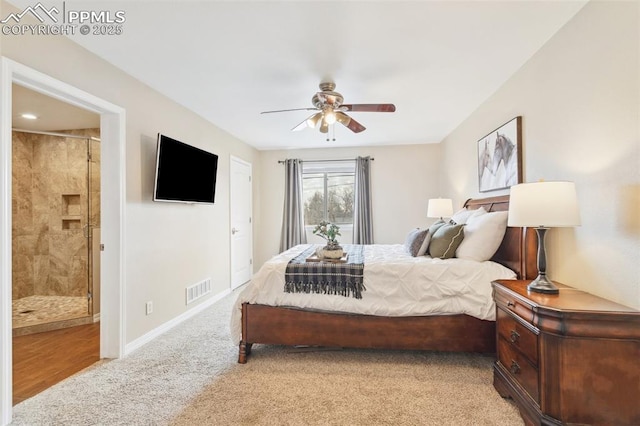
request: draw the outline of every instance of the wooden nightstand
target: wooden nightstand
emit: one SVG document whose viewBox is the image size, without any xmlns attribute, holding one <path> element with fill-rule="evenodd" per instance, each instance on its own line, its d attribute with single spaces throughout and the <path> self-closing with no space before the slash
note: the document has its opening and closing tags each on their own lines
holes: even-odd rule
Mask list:
<svg viewBox="0 0 640 426">
<path fill-rule="evenodd" d="M 497 307 L 496 329 L 497 359 L 494 368 L 494 386 L 501 396 L 514 398 L 526 423 L 534 425 L 583 424 L 621 425 L 640 425 L 640 312 L 559 283 L 560 294 L 554 295 L 527 292 L 526 286 L 531 281 L 499 280 L 493 283 L 494 297 Z"/>
</svg>

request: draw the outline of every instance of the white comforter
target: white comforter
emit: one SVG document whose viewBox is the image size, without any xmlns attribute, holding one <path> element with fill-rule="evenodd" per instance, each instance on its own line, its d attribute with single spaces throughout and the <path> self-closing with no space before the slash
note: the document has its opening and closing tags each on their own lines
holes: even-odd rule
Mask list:
<svg viewBox="0 0 640 426">
<path fill-rule="evenodd" d="M 491 280 L 515 278 L 515 272 L 495 262 L 480 262 L 455 258 L 444 260 L 427 257 L 410 257 L 403 245 L 365 245 L 364 285 L 366 289 L 362 294 L 362 299 L 333 295 L 284 292 L 285 269 L 289 261 L 310 246 L 298 245 L 274 257 L 265 263 L 247 286 L 238 296 L 231 318 L 231 334 L 234 342 L 239 343 L 241 339 L 241 305 L 246 302 L 274 306 L 285 306 L 383 316 L 413 316 L 447 314 L 465 314 L 484 320 L 495 320 L 495 307 L 492 297 Z"/>
</svg>

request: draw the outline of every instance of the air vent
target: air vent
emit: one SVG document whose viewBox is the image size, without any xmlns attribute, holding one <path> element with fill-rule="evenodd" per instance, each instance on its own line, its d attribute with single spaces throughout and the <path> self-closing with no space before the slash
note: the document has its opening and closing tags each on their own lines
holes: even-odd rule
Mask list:
<svg viewBox="0 0 640 426">
<path fill-rule="evenodd" d="M 211 293 L 211 279 L 207 279 L 186 288 L 186 303 L 187 305 L 199 299 L 207 294 Z"/>
</svg>

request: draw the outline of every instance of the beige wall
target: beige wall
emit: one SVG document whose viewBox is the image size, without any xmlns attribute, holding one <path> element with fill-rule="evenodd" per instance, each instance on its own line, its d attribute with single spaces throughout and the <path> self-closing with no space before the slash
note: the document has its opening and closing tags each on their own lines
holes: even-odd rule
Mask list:
<svg viewBox="0 0 640 426">
<path fill-rule="evenodd" d="M 5 36 L 2 42 L 2 55 L 12 59 L 126 109 L 126 271 L 126 316 L 125 332 L 128 343 L 188 310 L 185 304 L 185 287 L 211 277 L 214 295 L 230 288 L 229 247 L 229 156 L 233 155 L 253 164 L 253 175 L 259 174 L 258 152 L 254 149 L 70 41 L 64 37 L 22 36 Z M 216 201 L 215 205 L 193 205 L 152 202 L 156 144 L 156 136 L 159 132 L 218 154 L 219 162 Z M 154 313 L 146 317 L 144 307 L 146 301 L 154 301 Z M 258 218 L 259 196 L 254 192 L 254 216 Z M 1 6 L 4 14 L 16 9 L 5 3 Z"/>
<path fill-rule="evenodd" d="M 368 155 L 374 157 L 371 170 L 372 177 L 374 237 L 375 243 L 389 244 L 403 242 L 409 230 L 414 227 L 424 227 L 433 221 L 426 216 L 428 198 L 439 197 L 438 180 L 440 152 L 439 145 L 429 144 L 422 145 L 384 146 L 353 148 L 261 151 L 261 171 L 256 182 L 262 198 L 260 231 L 256 235 L 256 239 L 258 254 L 256 268 L 279 251 L 284 195 L 284 166 L 277 161 L 289 158 L 298 158 L 310 160 L 342 159 Z"/>
<path fill-rule="evenodd" d="M 570 180 L 576 182 L 582 217 L 582 227 L 552 230 L 548 235 L 549 275 L 556 280 L 640 309 L 640 141 L 639 28 L 640 2 L 590 2 L 564 27 L 497 92 L 443 141 L 443 193 L 460 201 L 469 195 L 478 194 L 477 179 L 476 140 L 516 115 L 523 115 L 524 181 L 551 180 Z"/>
<path fill-rule="evenodd" d="M 4 14 L 5 10 L 4 2 L 0 0 L 0 16 L 4 17 L 1 19 L 4 19 L 5 13 Z M 3 39 L 0 35 L 0 56 L 2 55 L 2 51 Z"/>
</svg>

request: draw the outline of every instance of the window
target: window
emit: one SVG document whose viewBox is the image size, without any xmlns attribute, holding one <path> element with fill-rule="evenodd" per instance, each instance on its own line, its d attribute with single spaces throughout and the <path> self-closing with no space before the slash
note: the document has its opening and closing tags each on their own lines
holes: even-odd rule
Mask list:
<svg viewBox="0 0 640 426">
<path fill-rule="evenodd" d="M 355 162 L 317 162 L 303 163 L 303 196 L 305 225 L 312 226 L 323 220 L 340 225 L 353 224 L 354 187 L 355 175 Z"/>
</svg>

